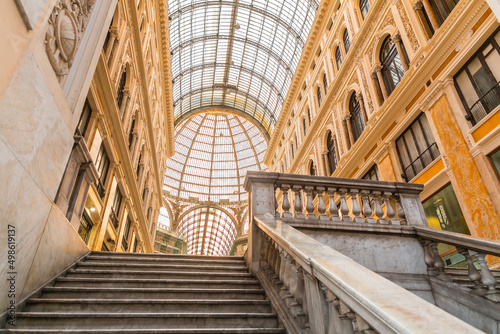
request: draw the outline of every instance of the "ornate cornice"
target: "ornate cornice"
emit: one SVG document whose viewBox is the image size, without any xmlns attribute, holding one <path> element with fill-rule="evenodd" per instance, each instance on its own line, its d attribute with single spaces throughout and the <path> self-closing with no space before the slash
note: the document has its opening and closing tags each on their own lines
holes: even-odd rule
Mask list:
<svg viewBox="0 0 500 334">
<path fill-rule="evenodd" d="M 155 2 L 157 39 L 160 45 L 158 47 L 161 53 L 159 61 L 160 75 L 163 87 L 163 97 L 165 109 L 166 144 L 167 158 L 171 157 L 175 152 L 174 126 L 173 105 L 172 79 L 171 70 L 169 27 L 167 1 L 165 0 L 159 0 Z"/>
</svg>

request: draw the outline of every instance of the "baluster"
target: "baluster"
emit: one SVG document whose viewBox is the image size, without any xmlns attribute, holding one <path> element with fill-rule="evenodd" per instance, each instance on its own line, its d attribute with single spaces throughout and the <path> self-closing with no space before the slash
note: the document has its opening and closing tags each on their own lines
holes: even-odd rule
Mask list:
<svg viewBox="0 0 500 334">
<path fill-rule="evenodd" d="M 373 211 L 370 204 L 370 200 L 369 195 L 370 191 L 368 190 L 362 190 L 360 194 L 361 200 L 362 200 L 363 210 L 363 214 L 365 217 L 367 223 L 376 223 L 375 219 L 372 217 Z"/>
<path fill-rule="evenodd" d="M 389 192 L 384 192 L 384 197 L 383 195 L 385 205 L 386 207 L 386 216 L 384 217 L 388 222 L 390 224 L 399 225 L 399 220 L 398 222 L 395 218 L 395 212 L 392 206 L 391 201 L 391 195 L 393 195 Z"/>
<path fill-rule="evenodd" d="M 406 215 L 405 214 L 404 209 L 401 203 L 401 199 L 399 194 L 396 194 L 395 197 L 396 201 L 398 218 L 399 218 L 401 226 L 402 225 L 407 225 Z"/>
<path fill-rule="evenodd" d="M 329 197 L 329 207 L 330 219 L 334 222 L 340 222 L 340 218 L 338 214 L 338 208 L 335 202 L 335 198 L 336 188 L 329 188 L 331 187 L 327 188 L 327 192 Z"/>
<path fill-rule="evenodd" d="M 279 276 L 280 272 L 281 264 L 279 253 L 280 253 L 280 248 L 278 244 L 275 244 L 275 262 L 274 267 L 273 269 L 275 274 L 275 278 L 279 281 Z"/>
<path fill-rule="evenodd" d="M 298 305 L 302 306 L 302 310 L 306 315 L 307 313 L 306 305 L 304 303 L 304 295 L 305 291 L 304 280 L 304 274 L 303 269 L 299 266 L 297 269 L 297 286 L 296 293 L 295 297 L 298 304 Z"/>
<path fill-rule="evenodd" d="M 437 268 L 434 267 L 434 258 L 429 246 L 430 242 L 429 240 L 419 239 L 423 247 L 424 255 L 424 260 L 427 265 L 427 269 L 429 276 L 436 277 L 438 274 Z"/>
<path fill-rule="evenodd" d="M 295 195 L 294 207 L 295 211 L 295 219 L 305 219 L 305 216 L 302 211 L 303 211 L 303 206 L 302 202 L 301 193 L 302 186 L 298 185 L 293 185 L 292 189 Z"/>
<path fill-rule="evenodd" d="M 484 253 L 469 250 L 470 254 L 475 257 L 478 261 L 481 269 L 480 268 L 482 283 L 487 287 L 488 291 L 486 293 L 485 297 L 490 300 L 499 304 L 500 300 L 500 291 L 496 287 L 496 280 L 488 267 L 487 263 L 485 259 L 486 254 Z"/>
<path fill-rule="evenodd" d="M 334 334 L 343 333 L 343 324 L 336 306 L 334 302 L 337 301 L 338 304 L 338 298 L 329 290 L 327 290 L 327 296 L 326 300 L 328 304 L 328 323 L 327 334 Z"/>
<path fill-rule="evenodd" d="M 360 215 L 361 211 L 359 206 L 357 196 L 359 192 L 357 189 L 351 189 L 349 194 L 351 198 L 352 202 L 352 214 L 354 215 L 354 219 L 353 219 L 355 223 L 364 223 L 365 221 Z"/>
<path fill-rule="evenodd" d="M 295 262 L 291 256 L 290 258 L 290 283 L 289 288 L 290 292 L 294 297 L 296 296 L 297 288 L 297 268 Z"/>
<path fill-rule="evenodd" d="M 326 208 L 323 197 L 326 189 L 325 187 L 316 187 L 316 188 L 318 195 L 318 210 L 320 213 L 319 220 L 324 220 L 322 221 L 329 220 L 328 216 L 325 214 L 326 210 Z"/>
<path fill-rule="evenodd" d="M 433 257 L 433 263 L 438 272 L 437 277 L 444 281 L 452 281 L 451 277 L 447 274 L 446 274 L 444 270 L 445 266 L 444 262 L 439 254 L 437 246 L 437 242 L 431 241 L 427 244 L 430 249 Z"/>
<path fill-rule="evenodd" d="M 341 189 L 340 188 L 339 193 L 341 200 L 340 211 L 342 215 L 342 216 L 341 220 L 346 223 L 349 223 L 353 221 L 349 214 L 349 208 L 346 201 L 345 196 L 346 192 L 347 194 L 347 189 Z"/>
<path fill-rule="evenodd" d="M 458 253 L 459 253 L 465 257 L 467 264 L 468 275 L 470 279 L 474 285 L 472 289 L 474 293 L 478 295 L 483 296 L 485 295 L 487 290 L 484 287 L 481 283 L 481 275 L 473 263 L 473 261 L 470 254 L 468 250 L 460 247 L 456 247 Z"/>
<path fill-rule="evenodd" d="M 294 216 L 293 215 L 290 211 L 291 206 L 288 197 L 288 190 L 290 189 L 290 185 L 284 184 L 280 186 L 283 192 L 283 201 L 282 206 L 283 212 L 282 217 L 285 218 L 291 218 Z"/>
<path fill-rule="evenodd" d="M 340 318 L 343 324 L 343 334 L 354 334 L 354 331 L 352 319 L 355 316 L 353 312 L 340 300 L 338 300 L 338 306 L 337 306 L 339 313 Z"/>
<path fill-rule="evenodd" d="M 275 218 L 277 219 L 281 217 L 279 210 L 278 200 L 278 196 L 281 190 L 276 185 L 275 188 Z"/>
<path fill-rule="evenodd" d="M 310 186 L 305 186 L 304 188 L 306 193 L 307 199 L 306 207 L 307 215 L 307 219 L 310 220 L 317 220 L 317 216 L 313 213 L 314 209 L 313 200 L 312 202 L 313 191 L 314 187 Z"/>
<path fill-rule="evenodd" d="M 382 224 L 387 224 L 387 220 L 385 219 L 384 218 L 384 212 L 381 206 L 381 193 L 377 191 L 372 192 L 372 194 L 374 198 L 375 206 L 375 214 L 377 217 L 377 223 Z"/>
<path fill-rule="evenodd" d="M 260 231 L 261 236 L 261 240 L 259 252 L 261 256 L 261 258 L 259 262 L 259 266 L 264 269 L 266 269 L 268 265 L 267 259 L 268 247 L 268 241 L 267 241 L 265 233 L 262 231 Z"/>
<path fill-rule="evenodd" d="M 356 329 L 355 333 L 368 334 L 374 334 L 377 332 L 376 331 L 372 329 L 370 325 L 362 318 L 357 314 L 356 313 L 353 322 Z"/>
</svg>

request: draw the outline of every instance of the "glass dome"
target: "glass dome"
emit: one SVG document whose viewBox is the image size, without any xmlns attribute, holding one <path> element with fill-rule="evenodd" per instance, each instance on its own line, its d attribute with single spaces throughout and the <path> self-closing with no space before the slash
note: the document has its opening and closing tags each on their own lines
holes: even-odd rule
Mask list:
<svg viewBox="0 0 500 334">
<path fill-rule="evenodd" d="M 242 187 L 247 170 L 266 171 L 267 167 L 262 163 L 267 146 L 267 142 L 264 136 L 257 126 L 243 117 L 231 114 L 225 113 L 203 113 L 195 115 L 187 119 L 176 127 L 175 142 L 176 153 L 167 163 L 167 169 L 164 181 L 164 189 L 170 197 L 195 200 L 199 202 L 217 202 L 224 200 L 231 202 L 247 201 L 248 195 Z"/>
<path fill-rule="evenodd" d="M 201 207 L 193 210 L 186 214 L 179 224 L 177 231 L 182 235 L 187 243 L 187 254 L 192 255 L 223 256 L 228 254 L 237 234 L 234 224 L 229 216 L 221 210 L 215 208 L 205 207 Z"/>
</svg>

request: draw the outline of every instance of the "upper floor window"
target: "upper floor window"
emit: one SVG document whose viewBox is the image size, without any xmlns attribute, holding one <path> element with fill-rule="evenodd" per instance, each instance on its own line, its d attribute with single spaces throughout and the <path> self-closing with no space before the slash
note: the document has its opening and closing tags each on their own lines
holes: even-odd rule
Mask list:
<svg viewBox="0 0 500 334">
<path fill-rule="evenodd" d="M 293 142 L 290 146 L 291 150 L 291 155 L 292 161 L 294 158 L 294 153 L 295 155 L 294 148 Z"/>
<path fill-rule="evenodd" d="M 312 118 L 311 113 L 309 107 L 307 111 L 309 122 L 310 125 L 312 122 Z"/>
<path fill-rule="evenodd" d="M 316 175 L 316 168 L 313 161 L 311 159 L 309 166 L 309 174 L 313 176 Z"/>
<path fill-rule="evenodd" d="M 368 0 L 360 0 L 359 5 L 360 11 L 363 18 L 364 19 L 365 19 L 367 15 L 370 8 L 370 4 Z"/>
<path fill-rule="evenodd" d="M 127 78 L 127 74 L 125 68 L 124 70 L 120 78 L 120 79 L 117 91 L 117 100 L 118 108 L 120 108 L 124 95 L 125 87 Z"/>
<path fill-rule="evenodd" d="M 323 77 L 323 85 L 325 93 L 326 95 L 328 91 L 328 83 L 326 74 L 324 74 Z"/>
<path fill-rule="evenodd" d="M 113 201 L 110 214 L 110 219 L 115 229 L 118 228 L 119 222 L 118 217 L 119 215 L 122 202 L 122 196 L 121 192 L 119 188 L 117 188 L 116 191 Z"/>
<path fill-rule="evenodd" d="M 405 131 L 396 141 L 396 146 L 403 171 L 402 175 L 406 181 L 410 181 L 433 161 L 440 156 L 440 153 L 432 133 L 426 116 L 422 113 Z"/>
<path fill-rule="evenodd" d="M 350 48 L 350 40 L 349 35 L 347 29 L 345 29 L 343 35 L 343 40 L 345 52 L 347 54 Z"/>
<path fill-rule="evenodd" d="M 350 119 L 352 131 L 354 142 L 360 137 L 365 127 L 365 126 L 359 101 L 356 97 L 355 91 L 351 96 L 349 103 Z"/>
<path fill-rule="evenodd" d="M 459 0 L 429 0 L 429 2 L 431 6 L 437 20 L 440 25 L 444 22 L 444 21 L 449 15 L 456 5 L 458 4 Z"/>
<path fill-rule="evenodd" d="M 131 149 L 132 144 L 134 136 L 135 124 L 135 118 L 133 118 L 131 122 L 129 134 L 128 135 L 129 149 Z"/>
<path fill-rule="evenodd" d="M 335 52 L 335 56 L 336 60 L 337 70 L 340 70 L 340 66 L 342 65 L 342 57 L 340 49 L 340 47 L 337 47 Z"/>
<path fill-rule="evenodd" d="M 319 86 L 317 88 L 317 92 L 318 106 L 321 107 L 322 101 L 322 99 L 321 90 Z"/>
<path fill-rule="evenodd" d="M 331 131 L 329 131 L 327 138 L 327 156 L 329 171 L 330 175 L 335 171 L 338 164 L 336 154 L 335 142 Z"/>
<path fill-rule="evenodd" d="M 302 120 L 303 126 L 303 131 L 305 137 L 307 133 L 307 129 L 306 120 L 304 117 Z"/>
<path fill-rule="evenodd" d="M 379 180 L 378 173 L 377 174 L 377 169 L 376 165 L 373 165 L 361 179 L 370 180 Z"/>
<path fill-rule="evenodd" d="M 454 78 L 457 90 L 467 113 L 466 118 L 474 125 L 495 109 L 500 105 L 500 45 L 500 31 L 497 30 L 495 34 L 487 40 L 485 44 L 480 49 L 457 74 Z"/>
<path fill-rule="evenodd" d="M 101 197 L 104 197 L 105 193 L 105 191 L 104 184 L 105 184 L 109 168 L 110 162 L 110 161 L 107 154 L 104 143 L 101 143 L 100 149 L 96 160 L 95 165 L 99 178 L 97 181 L 97 185 L 98 191 Z"/>
<path fill-rule="evenodd" d="M 83 137 L 85 136 L 89 123 L 92 112 L 92 110 L 88 100 L 86 100 L 83 109 L 79 122 L 77 129 L 80 135 Z"/>
<path fill-rule="evenodd" d="M 380 57 L 382 68 L 382 74 L 385 86 L 388 94 L 390 95 L 395 88 L 399 83 L 403 77 L 405 72 L 402 64 L 400 56 L 395 45 L 392 41 L 390 35 L 384 41 L 380 53 Z M 404 52 L 404 47 L 402 43 L 401 45 Z"/>
</svg>

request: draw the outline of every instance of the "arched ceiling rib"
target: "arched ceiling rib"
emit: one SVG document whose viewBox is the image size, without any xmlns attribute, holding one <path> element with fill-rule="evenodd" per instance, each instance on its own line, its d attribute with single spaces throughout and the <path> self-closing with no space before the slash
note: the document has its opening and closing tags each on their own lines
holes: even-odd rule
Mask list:
<svg viewBox="0 0 500 334">
<path fill-rule="evenodd" d="M 318 5 L 317 0 L 247 0 L 221 1 L 169 0 L 169 19 L 174 102 L 174 116 L 176 120 L 196 109 L 215 106 L 233 108 L 260 120 L 270 136 L 277 120 L 317 9 Z"/>
</svg>

